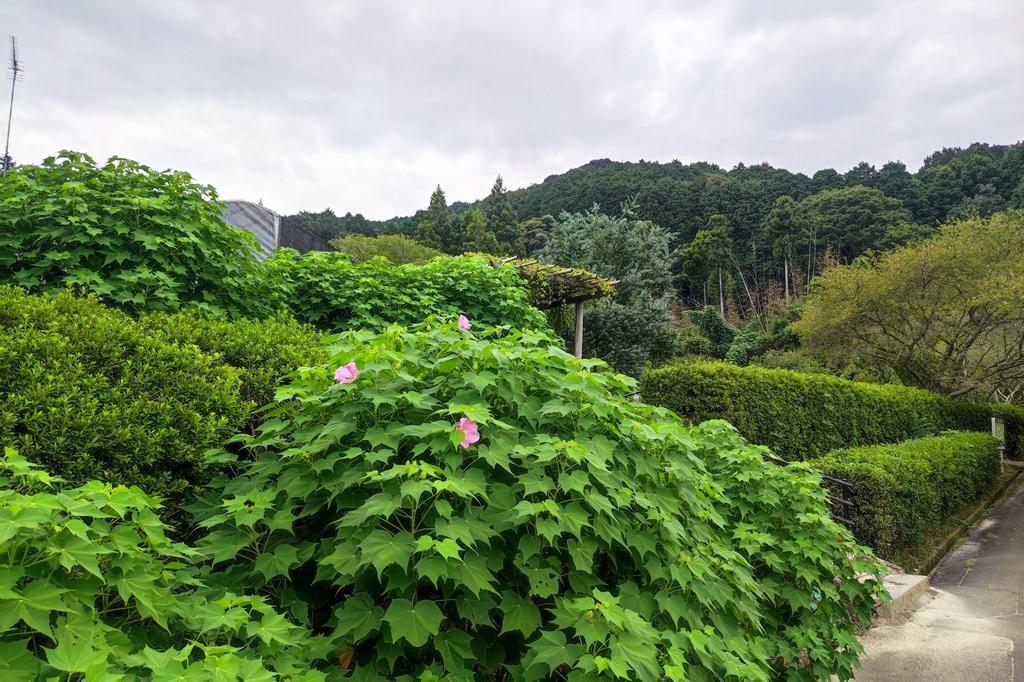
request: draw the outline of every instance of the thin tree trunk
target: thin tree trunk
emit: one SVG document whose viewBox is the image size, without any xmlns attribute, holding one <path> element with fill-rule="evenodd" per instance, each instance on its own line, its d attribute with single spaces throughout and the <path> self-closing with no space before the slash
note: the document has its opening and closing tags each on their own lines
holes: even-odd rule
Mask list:
<svg viewBox="0 0 1024 682">
<path fill-rule="evenodd" d="M 785 293 L 785 299 L 787 306 L 790 302 L 789 269 L 789 258 L 787 255 L 784 259 L 784 271 Z"/>
<path fill-rule="evenodd" d="M 720 313 L 723 319 L 725 318 L 724 297 L 722 274 L 722 270 L 720 266 L 718 269 L 718 284 L 720 303 Z"/>
<path fill-rule="evenodd" d="M 707 307 L 708 303 L 707 292 L 707 285 L 706 278 L 703 282 L 703 307 Z"/>
</svg>

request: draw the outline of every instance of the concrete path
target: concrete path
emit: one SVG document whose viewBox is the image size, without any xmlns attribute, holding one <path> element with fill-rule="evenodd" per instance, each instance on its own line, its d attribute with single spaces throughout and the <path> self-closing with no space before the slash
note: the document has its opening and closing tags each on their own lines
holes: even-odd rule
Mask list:
<svg viewBox="0 0 1024 682">
<path fill-rule="evenodd" d="M 873 627 L 862 640 L 866 649 L 861 670 L 855 679 L 861 682 L 886 681 L 907 681 L 1024 682 L 1024 485 L 1018 482 L 1015 490 L 1003 505 L 942 561 L 933 576 L 930 590 L 906 623 Z"/>
</svg>

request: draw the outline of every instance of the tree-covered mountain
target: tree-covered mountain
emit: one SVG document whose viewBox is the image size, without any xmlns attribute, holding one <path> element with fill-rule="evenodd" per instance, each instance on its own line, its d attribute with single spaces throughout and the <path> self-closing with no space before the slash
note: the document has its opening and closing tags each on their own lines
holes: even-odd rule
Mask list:
<svg viewBox="0 0 1024 682">
<path fill-rule="evenodd" d="M 725 215 L 733 229 L 733 238 L 741 243 L 754 235 L 776 199 L 787 195 L 799 200 L 821 191 L 863 185 L 900 200 L 916 224 L 936 225 L 950 218 L 976 214 L 985 215 L 1009 206 L 1024 204 L 1024 141 L 1011 145 L 973 144 L 966 148 L 944 148 L 928 156 L 920 169 L 912 174 L 901 161 L 891 161 L 878 168 L 864 161 L 842 174 L 834 169 L 822 169 L 809 176 L 766 164 L 739 165 L 729 171 L 711 163 L 618 162 L 607 159 L 595 160 L 561 174 L 549 176 L 540 183 L 507 193 L 519 220 L 589 210 L 595 203 L 607 212 L 617 212 L 624 202 L 636 198 L 638 215 L 668 229 L 679 243 L 687 243 L 713 214 Z M 300 212 L 312 229 L 331 238 L 344 233 L 375 234 L 395 232 L 414 233 L 427 211 L 383 221 L 368 220 L 360 214 L 339 216 L 328 210 L 318 213 Z M 449 208 L 455 213 L 482 206 L 482 200 L 470 203 L 456 202 Z"/>
<path fill-rule="evenodd" d="M 467 243 L 469 225 L 488 240 L 495 229 L 508 230 L 510 220 L 517 220 L 526 251 L 532 254 L 543 246 L 558 215 L 590 211 L 595 205 L 608 215 L 618 215 L 628 203 L 635 218 L 653 222 L 668 231 L 675 254 L 679 297 L 690 303 L 715 301 L 724 312 L 731 296 L 735 313 L 744 319 L 757 314 L 773 296 L 788 299 L 830 262 L 848 262 L 870 251 L 881 251 L 928 236 L 943 222 L 977 216 L 982 218 L 1002 209 L 1024 206 L 1024 141 L 1011 145 L 973 144 L 966 148 L 945 148 L 928 156 L 913 174 L 901 161 L 890 161 L 878 168 L 864 161 L 843 173 L 827 168 L 808 175 L 764 164 L 736 166 L 729 171 L 711 163 L 619 162 L 601 158 L 520 190 L 506 191 L 497 182 L 498 194 L 470 203 L 457 202 L 448 207 L 459 235 L 457 244 Z M 299 214 L 309 228 L 329 238 L 344 234 L 375 234 L 398 233 L 416 237 L 438 219 L 436 205 L 433 212 L 422 210 L 411 216 L 373 222 L 358 214 L 339 216 L 329 212 Z M 482 224 L 468 212 L 478 210 L 498 225 Z M 520 252 L 518 247 L 499 252 Z"/>
</svg>

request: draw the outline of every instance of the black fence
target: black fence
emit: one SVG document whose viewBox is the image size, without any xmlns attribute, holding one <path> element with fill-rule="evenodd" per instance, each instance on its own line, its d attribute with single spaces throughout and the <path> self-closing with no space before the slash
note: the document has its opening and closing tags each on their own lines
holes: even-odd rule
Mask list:
<svg viewBox="0 0 1024 682">
<path fill-rule="evenodd" d="M 855 507 L 853 484 L 848 481 L 822 474 L 822 481 L 827 493 L 828 502 L 833 520 L 853 529 L 852 513 Z"/>
<path fill-rule="evenodd" d="M 291 248 L 303 253 L 310 251 L 332 251 L 336 250 L 325 239 L 310 231 L 296 218 L 283 215 L 280 219 L 278 238 L 278 248 Z"/>
</svg>

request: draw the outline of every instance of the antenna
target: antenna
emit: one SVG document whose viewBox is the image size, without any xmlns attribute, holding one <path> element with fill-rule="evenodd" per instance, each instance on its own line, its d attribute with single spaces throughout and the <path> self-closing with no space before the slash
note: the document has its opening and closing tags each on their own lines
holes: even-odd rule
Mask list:
<svg viewBox="0 0 1024 682">
<path fill-rule="evenodd" d="M 9 77 L 11 80 L 11 89 L 9 111 L 6 134 L 6 138 L 4 156 L 2 160 L 2 176 L 6 177 L 10 162 L 9 150 L 11 127 L 13 115 L 13 108 L 15 89 L 16 84 L 22 77 L 23 69 L 17 55 L 17 42 L 16 37 L 12 35 L 10 38 L 11 50 L 10 56 Z"/>
</svg>

